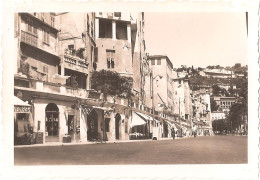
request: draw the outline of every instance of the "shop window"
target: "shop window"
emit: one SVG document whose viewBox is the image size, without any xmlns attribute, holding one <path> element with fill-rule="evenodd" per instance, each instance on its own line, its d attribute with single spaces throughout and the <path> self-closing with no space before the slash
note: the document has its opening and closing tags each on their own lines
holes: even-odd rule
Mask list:
<svg viewBox="0 0 260 180">
<path fill-rule="evenodd" d="M 107 64 L 107 68 L 109 69 L 113 69 L 115 66 L 115 61 L 114 63 L 115 55 L 115 50 L 106 50 L 106 54 Z"/>
<path fill-rule="evenodd" d="M 103 19 L 99 19 L 99 38 L 112 38 L 112 21 L 110 20 Z"/>
<path fill-rule="evenodd" d="M 128 40 L 127 39 L 127 24 L 126 22 L 122 22 L 118 21 L 117 23 L 116 21 L 116 39 Z"/>
<path fill-rule="evenodd" d="M 161 60 L 157 60 L 157 65 L 161 65 Z"/>
<path fill-rule="evenodd" d="M 110 118 L 105 118 L 105 132 L 110 132 L 110 127 L 109 129 L 110 122 Z"/>
</svg>

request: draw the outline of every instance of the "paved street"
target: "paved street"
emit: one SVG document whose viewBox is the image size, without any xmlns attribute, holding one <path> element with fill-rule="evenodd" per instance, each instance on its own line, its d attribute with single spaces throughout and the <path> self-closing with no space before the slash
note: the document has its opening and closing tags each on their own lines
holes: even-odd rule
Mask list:
<svg viewBox="0 0 260 180">
<path fill-rule="evenodd" d="M 124 164 L 220 164 L 247 163 L 247 137 L 233 136 L 207 136 L 205 137 L 189 138 L 172 140 L 154 141 L 131 142 L 121 143 L 94 144 L 82 145 L 38 147 L 15 148 L 14 153 L 14 161 L 15 165 L 93 165 Z"/>
</svg>

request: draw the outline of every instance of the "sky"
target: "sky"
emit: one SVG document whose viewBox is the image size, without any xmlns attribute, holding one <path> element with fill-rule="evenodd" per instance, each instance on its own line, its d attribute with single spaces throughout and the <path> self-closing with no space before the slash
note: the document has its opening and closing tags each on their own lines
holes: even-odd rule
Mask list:
<svg viewBox="0 0 260 180">
<path fill-rule="evenodd" d="M 243 65 L 247 65 L 247 39 L 246 18 L 246 14 L 241 12 L 213 13 L 200 13 L 196 12 L 192 13 L 172 12 L 174 13 L 159 13 L 145 12 L 145 19 L 144 36 L 146 43 L 147 52 L 151 55 L 167 55 L 173 64 L 174 68 L 178 68 L 182 65 L 198 67 L 204 67 L 211 65 L 232 66 L 236 63 L 240 63 Z"/>
</svg>

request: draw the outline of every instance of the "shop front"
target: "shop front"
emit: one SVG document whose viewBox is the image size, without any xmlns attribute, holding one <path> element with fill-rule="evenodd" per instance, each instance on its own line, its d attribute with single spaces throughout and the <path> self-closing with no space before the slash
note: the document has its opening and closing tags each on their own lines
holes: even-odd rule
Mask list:
<svg viewBox="0 0 260 180">
<path fill-rule="evenodd" d="M 14 145 L 24 145 L 34 143 L 33 130 L 33 121 L 31 111 L 31 105 L 14 96 Z"/>
<path fill-rule="evenodd" d="M 59 110 L 58 106 L 54 103 L 50 103 L 46 106 L 45 111 L 45 142 L 58 142 L 59 140 Z"/>
</svg>

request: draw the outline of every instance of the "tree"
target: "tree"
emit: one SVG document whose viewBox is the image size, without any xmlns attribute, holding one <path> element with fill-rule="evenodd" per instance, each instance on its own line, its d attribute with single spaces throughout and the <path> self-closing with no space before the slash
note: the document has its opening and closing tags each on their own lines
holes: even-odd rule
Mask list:
<svg viewBox="0 0 260 180">
<path fill-rule="evenodd" d="M 221 88 L 217 85 L 213 85 L 212 87 L 212 91 L 213 95 L 217 95 L 221 92 Z"/>
<path fill-rule="evenodd" d="M 216 102 L 212 97 L 210 100 L 211 112 L 216 111 L 217 111 L 219 107 Z"/>
<path fill-rule="evenodd" d="M 92 88 L 98 91 L 101 91 L 104 95 L 105 96 L 110 95 L 122 97 L 126 98 L 130 98 L 132 95 L 131 91 L 133 86 L 133 79 L 130 77 L 126 77 L 122 76 L 116 72 L 112 71 L 102 70 L 100 71 L 94 71 L 91 80 Z"/>
</svg>

